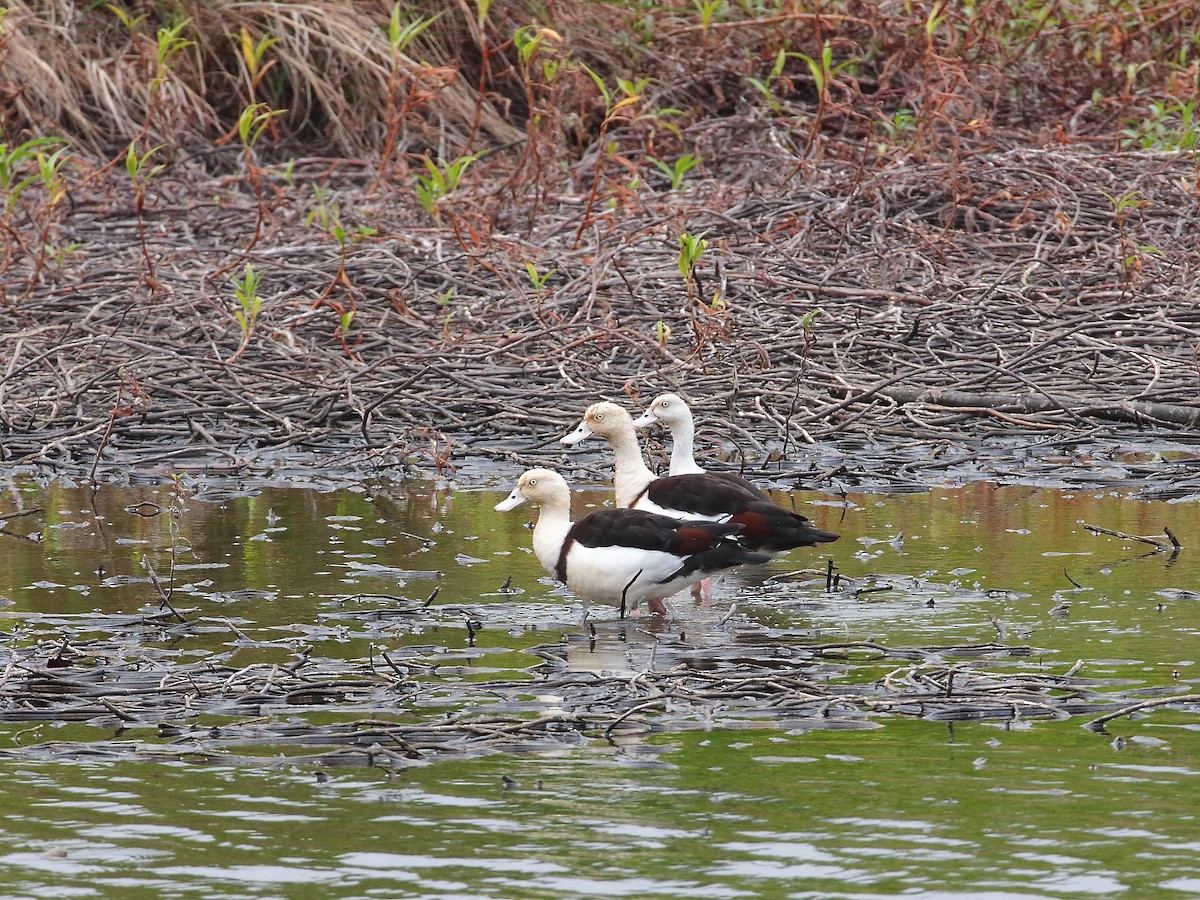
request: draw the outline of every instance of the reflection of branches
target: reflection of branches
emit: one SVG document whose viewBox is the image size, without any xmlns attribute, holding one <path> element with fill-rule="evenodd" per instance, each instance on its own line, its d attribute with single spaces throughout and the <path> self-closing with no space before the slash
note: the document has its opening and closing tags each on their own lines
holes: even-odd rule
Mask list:
<svg viewBox="0 0 1200 900">
<path fill-rule="evenodd" d="M 0 515 L 0 534 L 23 539 L 36 541 L 38 538 L 34 535 L 24 535 L 8 530 L 6 524 L 11 520 L 31 515 L 41 512 L 41 508 L 33 508 L 28 510 Z"/>
<path fill-rule="evenodd" d="M 41 508 L 36 507 L 28 510 L 5 514 L 0 514 L 0 523 L 8 522 L 10 520 L 35 514 L 41 512 Z"/>
<path fill-rule="evenodd" d="M 1113 569 L 1127 566 L 1153 559 L 1163 560 L 1164 569 L 1171 569 L 1177 564 L 1180 557 L 1179 551 L 1173 551 L 1164 555 L 1165 551 L 1156 548 L 1146 552 L 1114 559 L 1101 556 L 1102 560 L 1083 569 L 1086 575 L 1095 575 L 1101 573 L 1105 569 Z"/>
</svg>

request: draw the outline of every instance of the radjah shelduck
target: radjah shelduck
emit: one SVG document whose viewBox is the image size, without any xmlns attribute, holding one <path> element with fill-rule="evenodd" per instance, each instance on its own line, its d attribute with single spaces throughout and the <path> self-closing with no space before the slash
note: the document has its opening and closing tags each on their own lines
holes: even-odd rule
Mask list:
<svg viewBox="0 0 1200 900">
<path fill-rule="evenodd" d="M 633 422 L 635 428 L 643 428 L 659 422 L 668 427 L 672 440 L 672 448 L 669 467 L 669 475 L 698 474 L 709 474 L 696 462 L 694 447 L 695 428 L 693 415 L 687 403 L 678 394 L 666 393 L 656 397 L 646 411 Z M 717 472 L 712 474 L 744 487 L 769 503 L 770 497 L 750 481 L 737 474 Z"/>
<path fill-rule="evenodd" d="M 666 614 L 664 599 L 718 571 L 746 563 L 761 563 L 770 558 L 767 554 L 750 550 L 732 538 L 742 527 L 732 522 L 688 521 L 635 509 L 599 509 L 572 523 L 570 515 L 570 489 L 561 475 L 549 469 L 531 469 L 522 474 L 515 489 L 494 509 L 505 512 L 527 501 L 539 509 L 532 540 L 534 552 L 544 569 L 584 600 L 618 606 L 623 617 L 628 607 L 636 618 L 642 601 L 652 614 Z"/>
<path fill-rule="evenodd" d="M 676 518 L 729 522 L 742 525 L 737 540 L 753 550 L 774 554 L 798 547 L 811 546 L 836 540 L 838 535 L 818 529 L 805 517 L 774 504 L 758 489 L 712 473 L 675 475 L 657 478 L 644 462 L 631 415 L 617 404 L 599 401 L 588 408 L 578 426 L 560 441 L 571 446 L 593 435 L 604 438 L 613 449 L 615 466 L 614 483 L 616 504 L 620 507 L 640 509 Z"/>
</svg>

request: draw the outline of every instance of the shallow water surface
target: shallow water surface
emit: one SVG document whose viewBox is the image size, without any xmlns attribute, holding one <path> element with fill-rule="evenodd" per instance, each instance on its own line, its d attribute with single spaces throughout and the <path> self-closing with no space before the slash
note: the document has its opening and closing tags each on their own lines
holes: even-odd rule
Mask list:
<svg viewBox="0 0 1200 900">
<path fill-rule="evenodd" d="M 159 485 L 90 491 L 60 483 L 11 482 L 0 499 L 7 535 L 0 535 L 0 580 L 6 663 L 0 737 L 6 841 L 0 861 L 0 896 L 261 897 L 996 897 L 1188 896 L 1200 893 L 1199 728 L 1195 704 L 1154 708 L 1089 731 L 1090 713 L 1043 715 L 1034 699 L 1010 716 L 972 717 L 860 704 L 848 717 L 834 703 L 823 722 L 782 713 L 788 695 L 763 693 L 761 703 L 649 701 L 605 741 L 600 732 L 450 751 L 373 758 L 370 747 L 320 747 L 304 727 L 355 720 L 436 724 L 448 715 L 548 714 L 561 702 L 538 683 L 635 685 L 680 666 L 717 670 L 743 656 L 835 686 L 911 682 L 950 668 L 1033 680 L 1074 674 L 1093 693 L 1127 702 L 1198 692 L 1195 651 L 1200 624 L 1200 526 L 1193 503 L 1135 501 L 1119 493 L 982 484 L 899 495 L 775 494 L 843 538 L 822 555 L 800 550 L 718 580 L 712 607 L 674 597 L 667 621 L 618 622 L 612 609 L 582 610 L 541 572 L 529 551 L 528 511 L 492 512 L 505 490 L 456 492 L 419 485 Z M 60 717 L 46 683 L 69 676 L 81 684 L 119 666 L 144 668 L 147 685 L 184 666 L 198 679 L 206 666 L 249 680 L 221 709 L 183 705 L 157 719 L 129 697 Z M 398 673 L 392 692 L 262 706 L 263 683 L 317 665 L 373 668 L 384 653 Z M 1085 530 L 1081 522 L 1138 535 L 1173 530 L 1185 549 L 1175 555 Z M 221 743 L 215 736 L 259 720 L 279 726 L 251 743 Z M 583 491 L 577 510 L 606 501 L 605 491 Z M 165 614 L 151 569 L 182 619 Z M 835 562 L 839 589 L 826 592 L 826 558 Z M 810 659 L 812 647 L 847 647 Z"/>
<path fill-rule="evenodd" d="M 59 890 L 73 896 L 136 896 L 675 897 L 989 897 L 1188 896 L 1200 885 L 1195 806 L 1197 734 L 1169 716 L 1156 731 L 1160 742 L 1116 748 L 1077 727 L 1016 729 L 903 721 L 870 732 L 794 734 L 723 730 L 658 738 L 649 746 L 580 751 L 559 756 L 496 756 L 436 763 L 389 776 L 376 769 L 343 769 L 325 775 L 285 765 L 251 770 L 139 763 L 10 767 L 5 798 L 7 850 L 0 858 L 0 878 L 14 897 Z"/>
</svg>

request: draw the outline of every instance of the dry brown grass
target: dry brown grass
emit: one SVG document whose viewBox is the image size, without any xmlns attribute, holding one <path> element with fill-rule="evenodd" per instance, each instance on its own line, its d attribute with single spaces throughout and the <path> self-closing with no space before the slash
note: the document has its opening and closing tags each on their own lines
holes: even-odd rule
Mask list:
<svg viewBox="0 0 1200 900">
<path fill-rule="evenodd" d="M 888 126 L 902 109 L 912 120 L 898 141 L 906 152 L 938 155 L 990 142 L 996 128 L 1031 127 L 1059 139 L 1112 135 L 1147 112 L 1149 99 L 1197 99 L 1200 14 L 1191 0 L 1170 0 L 1150 5 L 1067 0 L 981 0 L 969 5 L 897 2 L 732 0 L 705 22 L 697 4 L 682 0 L 604 4 L 580 0 L 495 2 L 481 28 L 475 3 L 426 1 L 407 5 L 406 17 L 441 14 L 436 24 L 394 61 L 384 30 L 393 6 L 385 0 L 326 0 L 308 3 L 122 0 L 123 18 L 109 8 L 59 0 L 10 0 L 0 47 L 5 138 L 12 140 L 40 134 L 64 134 L 81 150 L 110 155 L 138 137 L 173 146 L 210 142 L 230 133 L 243 109 L 257 101 L 288 112 L 274 122 L 271 135 L 287 155 L 333 154 L 374 160 L 391 135 L 398 152 L 451 155 L 481 146 L 512 144 L 531 132 L 578 156 L 597 137 L 604 117 L 597 90 L 580 66 L 586 63 L 615 89 L 616 77 L 650 77 L 641 105 L 617 129 L 657 138 L 704 118 L 771 118 L 793 131 L 796 155 L 861 156 L 863 141 L 894 137 Z M 551 26 L 561 38 L 546 53 L 569 62 L 555 78 L 521 67 L 511 38 L 522 25 Z M 163 69 L 156 59 L 158 30 L 180 21 L 187 44 Z M 816 59 L 828 44 L 834 63 L 856 60 L 821 87 L 800 53 Z M 274 39 L 257 69 L 243 50 L 243 40 Z M 686 114 L 667 123 L 653 113 L 669 105 Z M 795 54 L 771 77 L 779 50 Z M 750 77 L 770 82 L 770 96 L 751 87 Z"/>
<path fill-rule="evenodd" d="M 111 152 L 143 134 L 151 141 L 173 144 L 208 142 L 228 133 L 245 107 L 257 101 L 286 111 L 279 136 L 317 151 L 351 155 L 368 154 L 383 141 L 392 55 L 382 26 L 389 20 L 390 3 L 348 0 L 314 3 L 235 2 L 228 0 L 177 3 L 169 20 L 163 20 L 156 3 L 124 3 L 131 27 L 107 8 L 82 9 L 80 4 L 49 0 L 14 0 L 4 26 L 4 67 L 13 97 L 9 126 L 40 134 L 65 134 L 84 150 Z M 511 141 L 519 135 L 487 97 L 477 103 L 475 89 L 457 74 L 456 56 L 462 56 L 472 30 L 455 21 L 444 15 L 437 39 L 417 43 L 396 61 L 401 70 L 438 72 L 429 100 L 408 124 L 407 144 L 464 145 L 478 108 L 479 132 L 493 141 Z M 191 42 L 168 62 L 169 71 L 155 84 L 159 29 L 185 20 L 180 36 Z M 265 38 L 274 39 L 258 72 L 242 49 L 244 35 L 253 45 Z"/>
</svg>

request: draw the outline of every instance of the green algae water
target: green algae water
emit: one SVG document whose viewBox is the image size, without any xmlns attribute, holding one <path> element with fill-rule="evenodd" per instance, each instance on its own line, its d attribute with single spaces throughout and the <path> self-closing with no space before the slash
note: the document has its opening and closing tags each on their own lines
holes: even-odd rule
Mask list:
<svg viewBox="0 0 1200 900">
<path fill-rule="evenodd" d="M 472 686 L 528 681 L 535 695 L 548 645 L 564 646 L 567 670 L 625 682 L 669 661 L 654 654 L 664 638 L 698 648 L 861 642 L 898 649 L 985 645 L 1023 648 L 989 665 L 1021 674 L 1077 672 L 1128 700 L 1197 693 L 1196 650 L 1200 619 L 1200 526 L 1193 503 L 1142 502 L 1116 492 L 976 484 L 904 495 L 774 494 L 843 538 L 823 556 L 799 551 L 719 580 L 711 608 L 676 596 L 668 622 L 617 623 L 613 609 L 590 609 L 591 635 L 576 601 L 546 578 L 529 551 L 528 513 L 493 513 L 503 491 L 454 491 L 426 486 L 233 484 L 176 491 L 163 484 L 87 491 L 61 483 L 11 482 L 0 501 L 6 534 L 0 535 L 5 705 L 0 710 L 0 765 L 4 774 L 0 896 L 557 898 L 564 897 L 1180 897 L 1200 894 L 1200 721 L 1187 705 L 1151 708 L 1088 730 L 1088 715 L 956 722 L 869 712 L 852 728 L 814 729 L 772 719 L 703 722 L 489 752 L 423 754 L 402 765 L 369 765 L 365 754 L 321 758 L 269 741 L 222 755 L 171 755 L 170 723 L 100 710 L 69 720 L 47 720 L 37 708 L 47 697 L 12 689 L 21 673 L 61 654 L 65 673 L 83 672 L 90 640 L 151 671 L 181 658 L 241 672 L 284 668 L 305 654 L 348 663 L 386 654 L 416 671 L 427 707 L 397 693 L 394 709 L 267 711 L 300 727 L 341 717 L 436 721 L 479 700 Z M 833 680 L 872 683 L 912 663 L 876 653 L 843 660 Z M 1083 523 L 1141 536 L 1174 531 L 1184 549 L 1177 554 L 1086 530 Z M 114 651 L 113 629 L 133 616 L 153 621 Z M 214 731 L 238 717 L 197 711 L 183 718 Z M 190 627 L 171 627 L 150 571 Z M 824 590 L 829 555 L 840 579 L 837 592 Z M 585 490 L 577 499 L 579 512 L 607 495 Z M 385 615 L 401 605 L 420 614 Z"/>
<path fill-rule="evenodd" d="M 350 769 L 325 776 L 290 768 L 235 770 L 145 764 L 8 767 L 4 800 L 6 847 L 0 866 L 6 896 L 287 897 L 1002 897 L 1191 896 L 1199 889 L 1195 795 L 1200 738 L 1182 722 L 1164 720 L 1154 742 L 1117 749 L 1073 725 L 1014 730 L 901 721 L 872 732 L 800 736 L 732 731 L 666 737 L 645 747 L 544 758 L 501 755 L 433 764 L 390 777 L 369 769 Z"/>
</svg>

